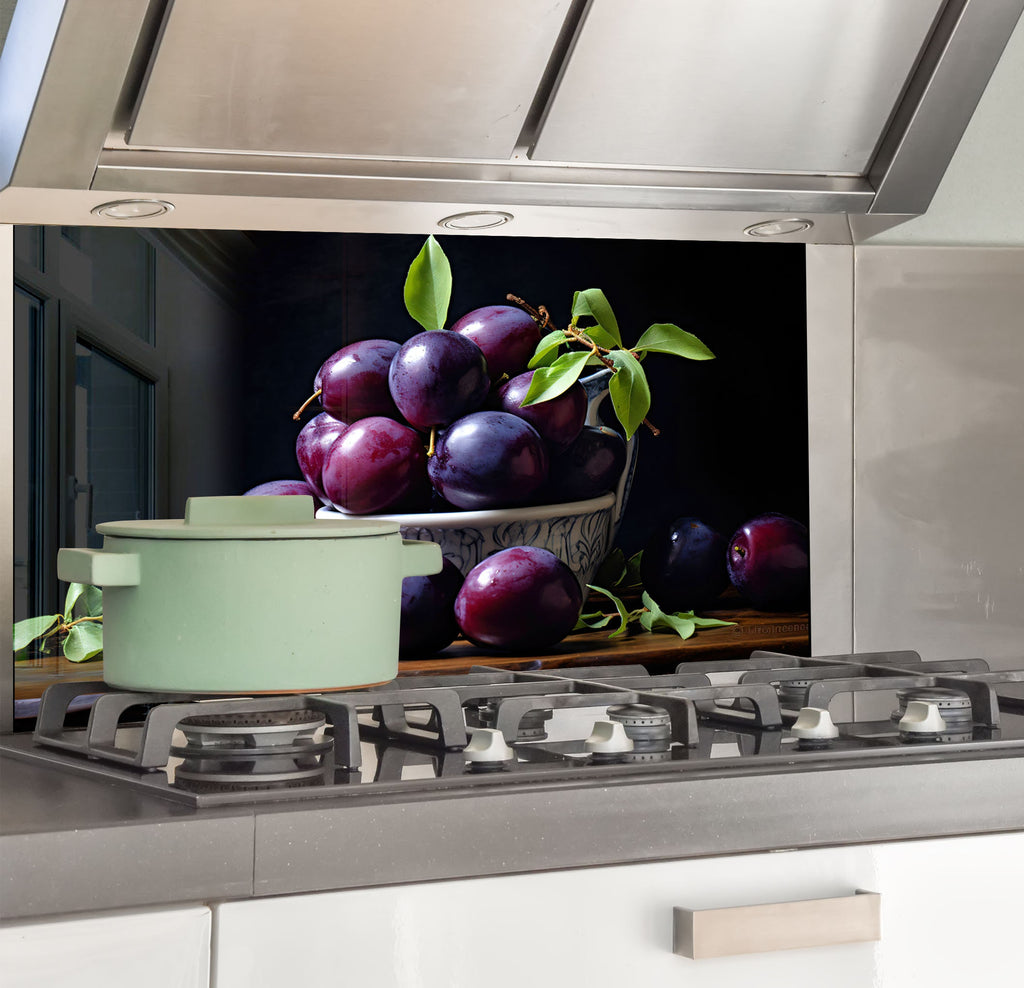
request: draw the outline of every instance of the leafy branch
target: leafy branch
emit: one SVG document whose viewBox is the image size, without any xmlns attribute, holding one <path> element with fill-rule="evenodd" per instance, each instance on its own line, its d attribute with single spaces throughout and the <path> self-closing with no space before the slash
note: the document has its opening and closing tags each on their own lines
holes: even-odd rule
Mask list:
<svg viewBox="0 0 1024 988">
<path fill-rule="evenodd" d="M 642 607 L 630 610 L 623 601 L 608 590 L 588 583 L 588 588 L 607 597 L 616 608 L 619 623 L 607 637 L 615 638 L 626 634 L 631 624 L 638 623 L 648 632 L 663 631 L 673 632 L 683 639 L 689 639 L 698 628 L 731 626 L 734 622 L 696 616 L 693 611 L 664 612 L 645 590 L 642 594 Z M 606 628 L 617 616 L 599 611 L 581 614 L 574 630 Z"/>
<path fill-rule="evenodd" d="M 595 630 L 607 628 L 618 618 L 618 623 L 607 637 L 616 638 L 625 635 L 632 625 L 638 624 L 648 632 L 668 632 L 677 634 L 684 640 L 690 638 L 699 628 L 731 626 L 734 622 L 696 616 L 693 611 L 664 612 L 645 590 L 641 593 L 641 608 L 630 609 L 620 597 L 601 586 L 588 584 L 589 589 L 606 597 L 615 608 L 614 614 L 598 611 L 581 614 L 573 630 Z M 626 559 L 621 550 L 615 549 L 602 563 L 595 577 L 622 591 L 641 589 L 640 570 L 641 551 Z"/>
<path fill-rule="evenodd" d="M 574 292 L 570 323 L 563 330 L 555 327 L 544 307 L 536 308 L 510 293 L 507 298 L 525 309 L 547 331 L 538 344 L 528 366 L 536 371 L 524 401 L 524 406 L 555 397 L 570 388 L 581 375 L 585 367 L 601 364 L 613 371 L 609 391 L 615 413 L 629 439 L 642 423 L 655 434 L 659 432 L 646 418 L 651 402 L 650 389 L 641 362 L 649 352 L 659 352 L 694 360 L 714 359 L 712 351 L 694 335 L 671 323 L 652 324 L 631 347 L 624 346 L 616 317 L 605 295 L 599 288 Z"/>
<path fill-rule="evenodd" d="M 43 615 L 22 620 L 13 624 L 13 649 L 15 653 L 21 652 L 32 642 L 38 640 L 41 644 L 56 636 L 58 640 L 63 636 L 62 649 L 65 656 L 71 662 L 81 662 L 95 657 L 102 652 L 102 590 L 97 587 L 71 582 L 66 596 L 64 610 L 61 614 Z M 86 612 L 81 616 L 75 617 L 76 607 Z"/>
</svg>

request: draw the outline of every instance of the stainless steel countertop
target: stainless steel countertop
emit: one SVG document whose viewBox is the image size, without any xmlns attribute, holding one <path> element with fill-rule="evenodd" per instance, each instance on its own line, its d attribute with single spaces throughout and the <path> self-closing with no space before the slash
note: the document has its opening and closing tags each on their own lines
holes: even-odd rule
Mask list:
<svg viewBox="0 0 1024 988">
<path fill-rule="evenodd" d="M 230 808 L 195 809 L 25 761 L 0 750 L 0 918 L 7 919 L 157 904 L 196 902 L 761 851 L 1017 830 L 1024 830 L 1024 757 L 978 757 L 911 764 L 864 765 L 767 775 L 731 772 L 587 787 L 531 785 L 468 793 L 344 797 Z"/>
</svg>

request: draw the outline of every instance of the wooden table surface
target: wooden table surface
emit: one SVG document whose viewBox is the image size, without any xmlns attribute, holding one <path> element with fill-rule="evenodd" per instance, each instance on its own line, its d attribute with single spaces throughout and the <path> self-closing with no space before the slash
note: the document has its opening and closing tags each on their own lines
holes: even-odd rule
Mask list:
<svg viewBox="0 0 1024 988">
<path fill-rule="evenodd" d="M 671 633 L 636 631 L 621 638 L 609 639 L 607 630 L 577 632 L 540 654 L 512 655 L 477 647 L 464 640 L 457 641 L 435 657 L 400 661 L 399 676 L 461 674 L 478 665 L 515 670 L 565 669 L 576 666 L 643 664 L 653 672 L 671 672 L 677 664 L 689 661 L 748 657 L 755 648 L 793 654 L 809 655 L 809 618 L 807 613 L 766 613 L 743 609 L 728 609 L 702 612 L 702 616 L 737 622 L 731 626 L 700 629 L 686 641 Z M 102 679 L 102 661 L 93 660 L 78 664 L 50 656 L 15 663 L 15 699 L 37 698 L 45 687 L 59 681 L 85 681 Z"/>
<path fill-rule="evenodd" d="M 716 659 L 747 658 L 756 648 L 793 654 L 809 655 L 809 617 L 807 613 L 766 613 L 747 610 L 702 611 L 702 616 L 737 622 L 731 626 L 700 629 L 686 641 L 673 634 L 638 630 L 620 638 L 610 639 L 608 629 L 574 633 L 555 646 L 533 655 L 511 655 L 475 646 L 461 639 L 435 657 L 399 661 L 399 676 L 431 674 L 442 675 L 464 673 L 476 664 L 513 670 L 562 669 L 577 666 L 641 664 L 656 672 L 671 672 L 678 663 Z"/>
</svg>

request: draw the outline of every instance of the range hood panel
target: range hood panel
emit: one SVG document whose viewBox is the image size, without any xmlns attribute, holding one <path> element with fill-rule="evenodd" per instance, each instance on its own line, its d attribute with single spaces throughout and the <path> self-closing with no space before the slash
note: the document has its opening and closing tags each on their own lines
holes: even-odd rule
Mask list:
<svg viewBox="0 0 1024 988">
<path fill-rule="evenodd" d="M 760 0 L 650 0 L 633 5 L 625 18 L 616 4 L 597 0 L 590 7 L 557 88 L 531 157 L 537 160 L 838 175 L 865 175 L 892 111 L 943 6 L 941 0 Z"/>
<path fill-rule="evenodd" d="M 275 0 L 176 0 L 169 9 L 127 140 L 129 146 L 323 155 L 508 159 L 513 151 L 570 6 L 569 0 L 517 0 L 515 4 L 481 3 L 477 0 L 346 0 L 304 0 L 300 8 Z"/>
</svg>

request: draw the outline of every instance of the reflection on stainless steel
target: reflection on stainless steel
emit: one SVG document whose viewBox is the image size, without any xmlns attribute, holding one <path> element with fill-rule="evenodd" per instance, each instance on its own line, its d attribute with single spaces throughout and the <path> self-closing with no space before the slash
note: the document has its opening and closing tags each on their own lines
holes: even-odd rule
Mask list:
<svg viewBox="0 0 1024 988">
<path fill-rule="evenodd" d="M 20 755 L 202 805 L 406 790 L 438 793 L 481 786 L 530 785 L 609 786 L 635 779 L 681 782 L 692 776 L 820 771 L 841 765 L 973 757 L 984 753 L 1024 755 L 1024 672 L 992 672 L 979 660 L 927 662 L 911 651 L 803 658 L 757 651 L 748 659 L 683 664 L 672 674 L 650 674 L 640 666 L 597 667 L 556 672 L 515 672 L 479 667 L 464 676 L 404 677 L 378 689 L 328 694 L 227 699 L 120 693 L 99 683 L 61 684 L 47 691 L 34 737 L 18 745 Z M 840 700 L 849 693 L 899 697 L 900 718 L 880 721 L 844 720 Z M 86 729 L 65 726 L 65 712 L 78 693 L 99 693 Z M 790 706 L 805 695 L 809 702 L 798 711 Z"/>
</svg>

